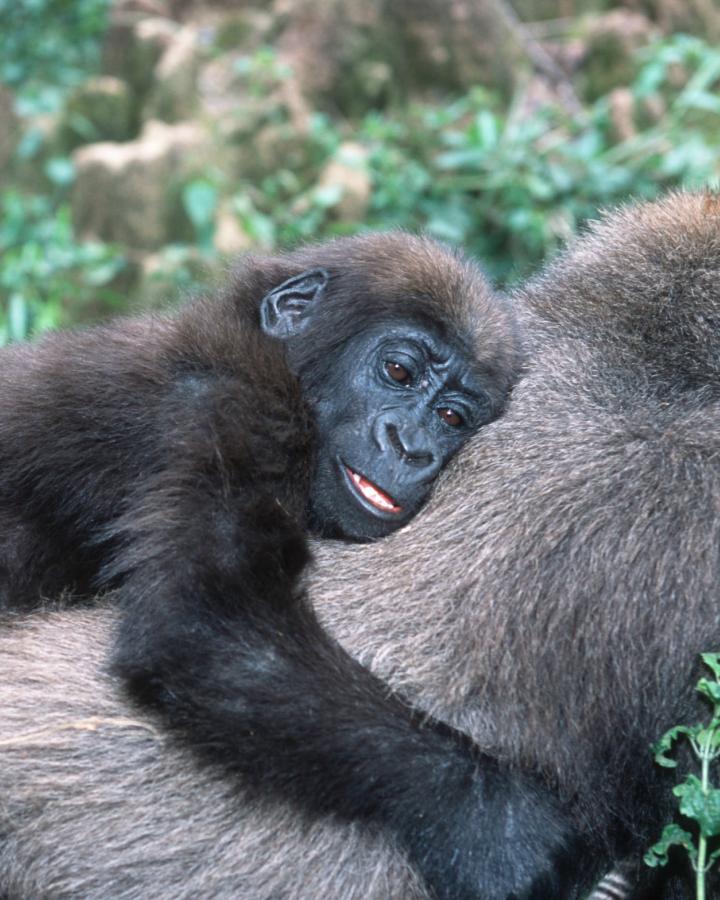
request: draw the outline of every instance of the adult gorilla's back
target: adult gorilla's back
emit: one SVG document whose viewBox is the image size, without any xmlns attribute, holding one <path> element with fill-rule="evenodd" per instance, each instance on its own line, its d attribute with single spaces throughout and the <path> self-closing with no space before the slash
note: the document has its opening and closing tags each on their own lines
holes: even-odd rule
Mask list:
<svg viewBox="0 0 720 900">
<path fill-rule="evenodd" d="M 669 807 L 669 791 L 648 752 L 648 743 L 670 726 L 698 715 L 693 689 L 699 651 L 720 647 L 717 586 L 720 582 L 720 203 L 709 196 L 673 195 L 664 201 L 612 214 L 573 246 L 558 262 L 521 292 L 534 345 L 531 364 L 504 417 L 484 430 L 445 478 L 430 508 L 409 527 L 380 545 L 319 547 L 313 592 L 324 619 L 349 648 L 412 699 L 469 731 L 482 746 L 546 776 L 559 790 L 595 846 L 607 845 L 606 861 L 639 852 L 659 830 Z M 111 612 L 60 613 L 7 629 L 2 639 L 0 729 L 0 829 L 7 837 L 0 858 L 0 883 L 11 897 L 155 897 L 407 898 L 424 896 L 401 859 L 382 839 L 332 822 L 304 823 L 281 805 L 250 803 L 170 746 L 118 698 L 115 685 L 100 673 Z"/>
</svg>

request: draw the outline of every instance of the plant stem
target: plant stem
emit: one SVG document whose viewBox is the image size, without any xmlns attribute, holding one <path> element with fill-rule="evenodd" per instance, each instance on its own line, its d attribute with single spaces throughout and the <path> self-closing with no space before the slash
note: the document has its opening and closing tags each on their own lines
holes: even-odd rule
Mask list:
<svg viewBox="0 0 720 900">
<path fill-rule="evenodd" d="M 703 835 L 701 827 L 699 836 L 696 875 L 696 900 L 705 900 L 706 896 L 705 889 L 707 846 L 707 838 Z M 713 757 L 712 750 L 712 740 L 713 734 L 712 730 L 708 728 L 701 749 L 701 759 L 702 763 L 701 776 L 701 786 L 704 797 L 709 793 L 709 777 L 710 763 Z"/>
</svg>

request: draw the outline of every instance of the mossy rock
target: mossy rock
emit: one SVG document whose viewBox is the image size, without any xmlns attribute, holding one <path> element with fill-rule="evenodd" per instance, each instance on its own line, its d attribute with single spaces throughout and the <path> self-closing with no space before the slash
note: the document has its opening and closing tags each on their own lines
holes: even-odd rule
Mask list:
<svg viewBox="0 0 720 900">
<path fill-rule="evenodd" d="M 73 155 L 77 172 L 72 194 L 73 222 L 77 233 L 82 236 L 93 236 L 137 250 L 155 250 L 172 241 L 188 239 L 192 234 L 192 228 L 178 201 L 181 186 L 201 174 L 206 167 L 210 150 L 206 133 L 198 126 L 189 123 L 173 126 L 158 122 L 149 122 L 138 140 L 125 143 L 101 143 L 79 148 Z"/>
<path fill-rule="evenodd" d="M 14 109 L 14 98 L 12 93 L 0 84 L 0 120 L 4 124 L 0 131 L 0 170 L 4 171 L 12 159 L 19 136 L 18 121 Z"/>
<path fill-rule="evenodd" d="M 586 51 L 580 78 L 583 96 L 591 102 L 615 89 L 628 86 L 633 82 L 637 69 L 636 57 L 638 49 L 646 45 L 658 35 L 657 29 L 644 15 L 626 10 L 617 10 L 593 20 L 586 37 Z"/>
<path fill-rule="evenodd" d="M 253 181 L 281 170 L 289 170 L 293 172 L 304 172 L 320 165 L 319 154 L 320 150 L 311 136 L 298 132 L 290 122 L 279 122 L 262 125 L 255 134 L 241 132 L 237 135 L 233 147 L 234 155 L 235 176 Z"/>
<path fill-rule="evenodd" d="M 201 60 L 201 54 L 197 29 L 191 26 L 185 26 L 171 38 L 154 71 L 154 82 L 146 103 L 145 113 L 147 117 L 173 123 L 191 118 L 198 107 L 197 83 Z"/>
<path fill-rule="evenodd" d="M 118 16 L 111 24 L 105 37 L 102 56 L 102 73 L 120 78 L 129 85 L 138 103 L 142 103 L 153 83 L 154 71 L 162 55 L 179 27 L 177 23 L 163 17 L 152 17 L 140 19 Z"/>
<path fill-rule="evenodd" d="M 246 52 L 255 48 L 262 42 L 269 39 L 273 30 L 276 26 L 276 20 L 270 12 L 257 9 L 244 9 L 227 12 L 217 24 L 213 43 L 216 50 L 223 52 L 235 50 L 241 48 Z"/>
<path fill-rule="evenodd" d="M 123 142 L 133 138 L 136 119 L 131 91 L 128 85 L 117 77 L 102 76 L 90 79 L 78 87 L 67 100 L 58 125 L 58 145 L 66 153 L 81 145 L 103 141 Z"/>
<path fill-rule="evenodd" d="M 214 283 L 218 277 L 217 267 L 195 247 L 182 245 L 169 245 L 156 252 L 143 257 L 140 263 L 140 276 L 131 298 L 131 310 L 164 310 L 176 306 L 190 295 L 197 294 L 204 288 Z"/>
</svg>

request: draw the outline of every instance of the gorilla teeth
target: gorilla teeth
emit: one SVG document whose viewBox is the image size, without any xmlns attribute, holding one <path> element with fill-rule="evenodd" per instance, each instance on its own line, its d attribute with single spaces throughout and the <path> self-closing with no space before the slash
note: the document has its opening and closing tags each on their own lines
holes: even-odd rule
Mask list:
<svg viewBox="0 0 720 900">
<path fill-rule="evenodd" d="M 376 486 L 349 468 L 347 470 L 353 482 L 358 490 L 367 501 L 380 510 L 390 512 L 400 512 L 401 508 L 394 503 L 390 497 L 383 492 Z"/>
</svg>

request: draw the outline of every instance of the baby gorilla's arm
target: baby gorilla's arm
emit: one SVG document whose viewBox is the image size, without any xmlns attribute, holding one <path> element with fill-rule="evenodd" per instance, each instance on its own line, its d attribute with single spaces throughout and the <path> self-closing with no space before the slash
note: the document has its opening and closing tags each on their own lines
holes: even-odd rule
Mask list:
<svg viewBox="0 0 720 900">
<path fill-rule="evenodd" d="M 196 390 L 197 408 L 169 418 L 177 422 L 164 436 L 169 464 L 142 483 L 119 527 L 124 545 L 114 571 L 124 574 L 120 592 L 124 607 L 113 663 L 138 701 L 155 709 L 176 734 L 206 760 L 240 776 L 263 793 L 272 792 L 297 802 L 298 809 L 391 828 L 440 898 L 556 897 L 561 893 L 575 844 L 555 804 L 531 783 L 503 772 L 495 762 L 480 756 L 456 732 L 418 716 L 371 673 L 352 659 L 322 630 L 296 582 L 308 558 L 303 531 L 276 500 L 277 479 L 291 453 L 286 445 L 268 443 L 261 463 L 254 464 L 240 387 L 228 379 L 215 379 Z"/>
</svg>

